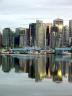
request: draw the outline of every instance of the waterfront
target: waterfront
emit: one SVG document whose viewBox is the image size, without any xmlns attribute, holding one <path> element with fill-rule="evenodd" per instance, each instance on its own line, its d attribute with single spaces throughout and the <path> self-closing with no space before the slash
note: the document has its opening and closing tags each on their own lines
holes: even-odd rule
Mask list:
<svg viewBox="0 0 72 96">
<path fill-rule="evenodd" d="M 45 55 L 23 55 L 19 54 L 15 55 L 15 54 L 13 55 L 0 55 L 0 96 L 72 96 L 71 87 L 72 89 L 72 58 L 71 56 L 63 55 Z"/>
</svg>

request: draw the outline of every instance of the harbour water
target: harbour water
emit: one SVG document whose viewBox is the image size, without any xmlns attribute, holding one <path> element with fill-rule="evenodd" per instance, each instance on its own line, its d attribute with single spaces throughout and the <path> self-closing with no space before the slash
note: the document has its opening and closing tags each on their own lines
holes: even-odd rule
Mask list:
<svg viewBox="0 0 72 96">
<path fill-rule="evenodd" d="M 15 55 L 0 55 L 0 96 L 72 96 L 72 64 L 72 57 L 68 55 L 56 55 L 52 54 L 46 55 L 25 55 L 21 54 L 17 55 L 13 54 Z"/>
</svg>

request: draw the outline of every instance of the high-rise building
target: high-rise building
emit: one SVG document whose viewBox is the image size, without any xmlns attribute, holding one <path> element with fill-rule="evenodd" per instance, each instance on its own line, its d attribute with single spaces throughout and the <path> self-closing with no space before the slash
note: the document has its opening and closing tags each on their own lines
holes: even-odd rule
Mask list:
<svg viewBox="0 0 72 96">
<path fill-rule="evenodd" d="M 2 46 L 2 34 L 0 32 L 0 49 Z"/>
<path fill-rule="evenodd" d="M 26 47 L 27 45 L 27 29 L 25 28 L 20 28 L 20 37 L 19 46 L 22 47 Z"/>
<path fill-rule="evenodd" d="M 19 40 L 20 42 L 20 28 L 16 28 L 15 30 L 14 37 L 14 47 L 19 47 L 19 42 L 20 44 Z"/>
<path fill-rule="evenodd" d="M 53 25 L 57 27 L 58 29 L 58 33 L 57 36 L 58 34 L 57 38 L 58 37 L 57 41 L 58 39 L 58 43 L 57 47 L 62 47 L 63 45 L 63 19 L 60 19 L 58 18 L 53 21 Z"/>
<path fill-rule="evenodd" d="M 63 29 L 63 46 L 68 46 L 69 44 L 69 27 L 68 26 L 64 26 Z"/>
<path fill-rule="evenodd" d="M 58 18 L 54 20 L 53 23 L 54 26 L 58 27 L 59 31 L 59 32 L 63 32 L 63 19 L 60 19 Z"/>
<path fill-rule="evenodd" d="M 58 40 L 59 36 L 58 38 L 58 27 L 54 26 L 51 27 L 50 38 L 50 48 L 53 48 L 58 47 L 58 42 L 59 44 Z"/>
<path fill-rule="evenodd" d="M 46 34 L 45 36 L 46 32 L 46 28 L 45 24 L 41 21 L 37 20 L 36 23 L 36 46 L 40 48 L 45 48 L 45 44 L 46 40 L 45 38 Z"/>
<path fill-rule="evenodd" d="M 72 20 L 69 20 L 69 37 L 72 37 Z"/>
<path fill-rule="evenodd" d="M 30 46 L 35 46 L 36 40 L 36 23 L 31 23 L 30 25 L 29 23 L 29 27 L 30 37 Z"/>
<path fill-rule="evenodd" d="M 27 46 L 30 46 L 30 32 L 28 28 L 26 28 L 26 33 L 27 37 L 26 35 L 27 39 Z"/>
<path fill-rule="evenodd" d="M 69 20 L 69 43 L 72 47 L 71 41 L 72 43 L 72 20 Z"/>
<path fill-rule="evenodd" d="M 50 46 L 50 36 L 52 24 L 50 23 L 45 23 L 46 27 L 46 37 L 45 35 L 46 42 L 46 48 L 49 48 Z"/>
<path fill-rule="evenodd" d="M 14 36 L 14 47 L 18 47 L 16 48 L 20 47 L 23 47 L 30 46 L 30 34 L 29 29 L 20 27 L 18 28 L 16 28 Z"/>
<path fill-rule="evenodd" d="M 3 35 L 2 42 L 4 47 L 6 48 L 13 47 L 13 33 L 11 29 L 9 28 L 4 28 L 3 31 Z"/>
</svg>

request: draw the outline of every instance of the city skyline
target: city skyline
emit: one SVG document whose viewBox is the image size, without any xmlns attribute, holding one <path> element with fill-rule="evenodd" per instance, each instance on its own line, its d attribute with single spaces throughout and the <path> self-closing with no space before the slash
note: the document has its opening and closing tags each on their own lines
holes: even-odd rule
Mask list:
<svg viewBox="0 0 72 96">
<path fill-rule="evenodd" d="M 5 27 L 10 27 L 15 28 L 21 26 L 21 27 L 26 26 L 28 26 L 29 23 L 34 22 L 38 19 L 41 20 L 43 20 L 45 22 L 53 22 L 51 21 L 55 19 L 53 18 L 62 18 L 65 22 L 65 24 L 68 24 L 68 20 L 72 18 L 72 12 L 71 14 L 72 5 L 72 1 L 70 0 L 38 0 L 40 1 L 32 0 L 28 0 L 30 1 L 26 0 L 27 1 L 22 0 L 0 0 L 0 29 L 3 29 Z"/>
<path fill-rule="evenodd" d="M 45 19 L 43 20 L 42 19 L 33 19 L 33 20 L 32 19 L 30 23 L 24 24 L 18 26 L 3 26 L 3 27 L 0 27 L 0 33 L 3 33 L 3 30 L 4 28 L 10 28 L 14 33 L 16 28 L 29 28 L 29 25 L 33 23 L 36 23 L 36 21 L 42 21 L 43 22 L 43 24 L 51 24 L 53 26 L 53 22 L 54 22 L 54 20 L 59 19 L 63 20 L 63 26 L 68 26 L 69 27 L 69 21 L 71 20 L 72 21 L 72 19 L 67 20 L 68 23 L 67 24 L 65 23 L 64 19 L 61 18 L 55 18 L 52 20 L 49 19 L 49 21 L 48 22 Z M 47 20 L 48 20 L 48 19 Z M 34 21 L 33 20 L 34 20 Z M 33 21 L 33 22 L 32 21 Z"/>
<path fill-rule="evenodd" d="M 7 48 L 11 47 L 11 48 L 15 47 L 17 48 L 21 47 L 19 48 L 29 47 L 27 46 L 33 47 L 38 46 L 36 47 L 46 49 L 50 48 L 54 49 L 56 47 L 67 47 L 71 46 L 72 42 L 72 35 L 71 37 L 72 31 L 72 20 L 69 20 L 69 27 L 64 25 L 64 23 L 63 19 L 57 18 L 58 19 L 54 19 L 53 22 L 54 23 L 43 23 L 43 21 L 39 20 L 36 21 L 36 23 L 31 23 L 29 24 L 29 28 L 22 28 L 20 27 L 15 29 L 14 33 L 11 28 L 5 28 L 3 29 L 2 40 L 1 39 L 2 43 L 1 42 L 2 46 L 3 47 L 7 47 Z"/>
</svg>

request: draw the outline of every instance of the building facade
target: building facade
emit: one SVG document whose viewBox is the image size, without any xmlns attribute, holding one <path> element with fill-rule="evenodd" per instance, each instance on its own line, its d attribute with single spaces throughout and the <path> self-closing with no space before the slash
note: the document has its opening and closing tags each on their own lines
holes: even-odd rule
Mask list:
<svg viewBox="0 0 72 96">
<path fill-rule="evenodd" d="M 54 26 L 51 27 L 50 38 L 50 48 L 55 49 L 53 48 L 58 47 L 58 42 L 59 44 L 58 40 L 59 36 L 58 38 L 58 27 Z"/>
<path fill-rule="evenodd" d="M 58 38 L 57 39 L 58 43 L 57 47 L 62 47 L 63 45 L 63 19 L 60 19 L 58 18 L 53 21 L 53 26 L 56 26 L 58 28 L 58 32 L 57 36 Z"/>
<path fill-rule="evenodd" d="M 20 37 L 19 46 L 23 48 L 23 47 L 27 47 L 27 29 L 25 28 L 21 28 L 20 31 Z"/>
<path fill-rule="evenodd" d="M 15 30 L 14 37 L 14 47 L 16 48 L 17 47 L 18 48 L 19 47 L 20 39 L 20 28 L 16 28 Z"/>
<path fill-rule="evenodd" d="M 63 43 L 64 47 L 69 46 L 69 27 L 68 26 L 64 26 L 63 29 Z"/>
<path fill-rule="evenodd" d="M 36 23 L 36 46 L 40 48 L 45 48 L 45 46 L 46 38 L 44 37 L 46 37 L 45 33 L 46 35 L 46 28 L 45 24 L 41 21 L 37 20 Z"/>
<path fill-rule="evenodd" d="M 69 37 L 72 37 L 72 20 L 69 20 Z"/>
<path fill-rule="evenodd" d="M 72 20 L 69 20 L 69 45 L 72 46 Z"/>
<path fill-rule="evenodd" d="M 45 24 L 46 26 L 46 38 L 45 36 L 46 40 L 46 47 L 47 49 L 50 48 L 50 37 L 51 31 L 52 23 L 47 23 Z"/>
<path fill-rule="evenodd" d="M 30 46 L 35 46 L 36 40 L 36 23 L 31 23 L 30 25 L 29 23 L 29 27 L 30 37 Z"/>
<path fill-rule="evenodd" d="M 3 31 L 3 36 L 2 41 L 3 47 L 7 48 L 12 47 L 13 47 L 13 33 L 11 29 L 9 28 L 4 28 Z"/>
<path fill-rule="evenodd" d="M 2 35 L 0 31 L 0 49 L 2 46 Z"/>
</svg>

